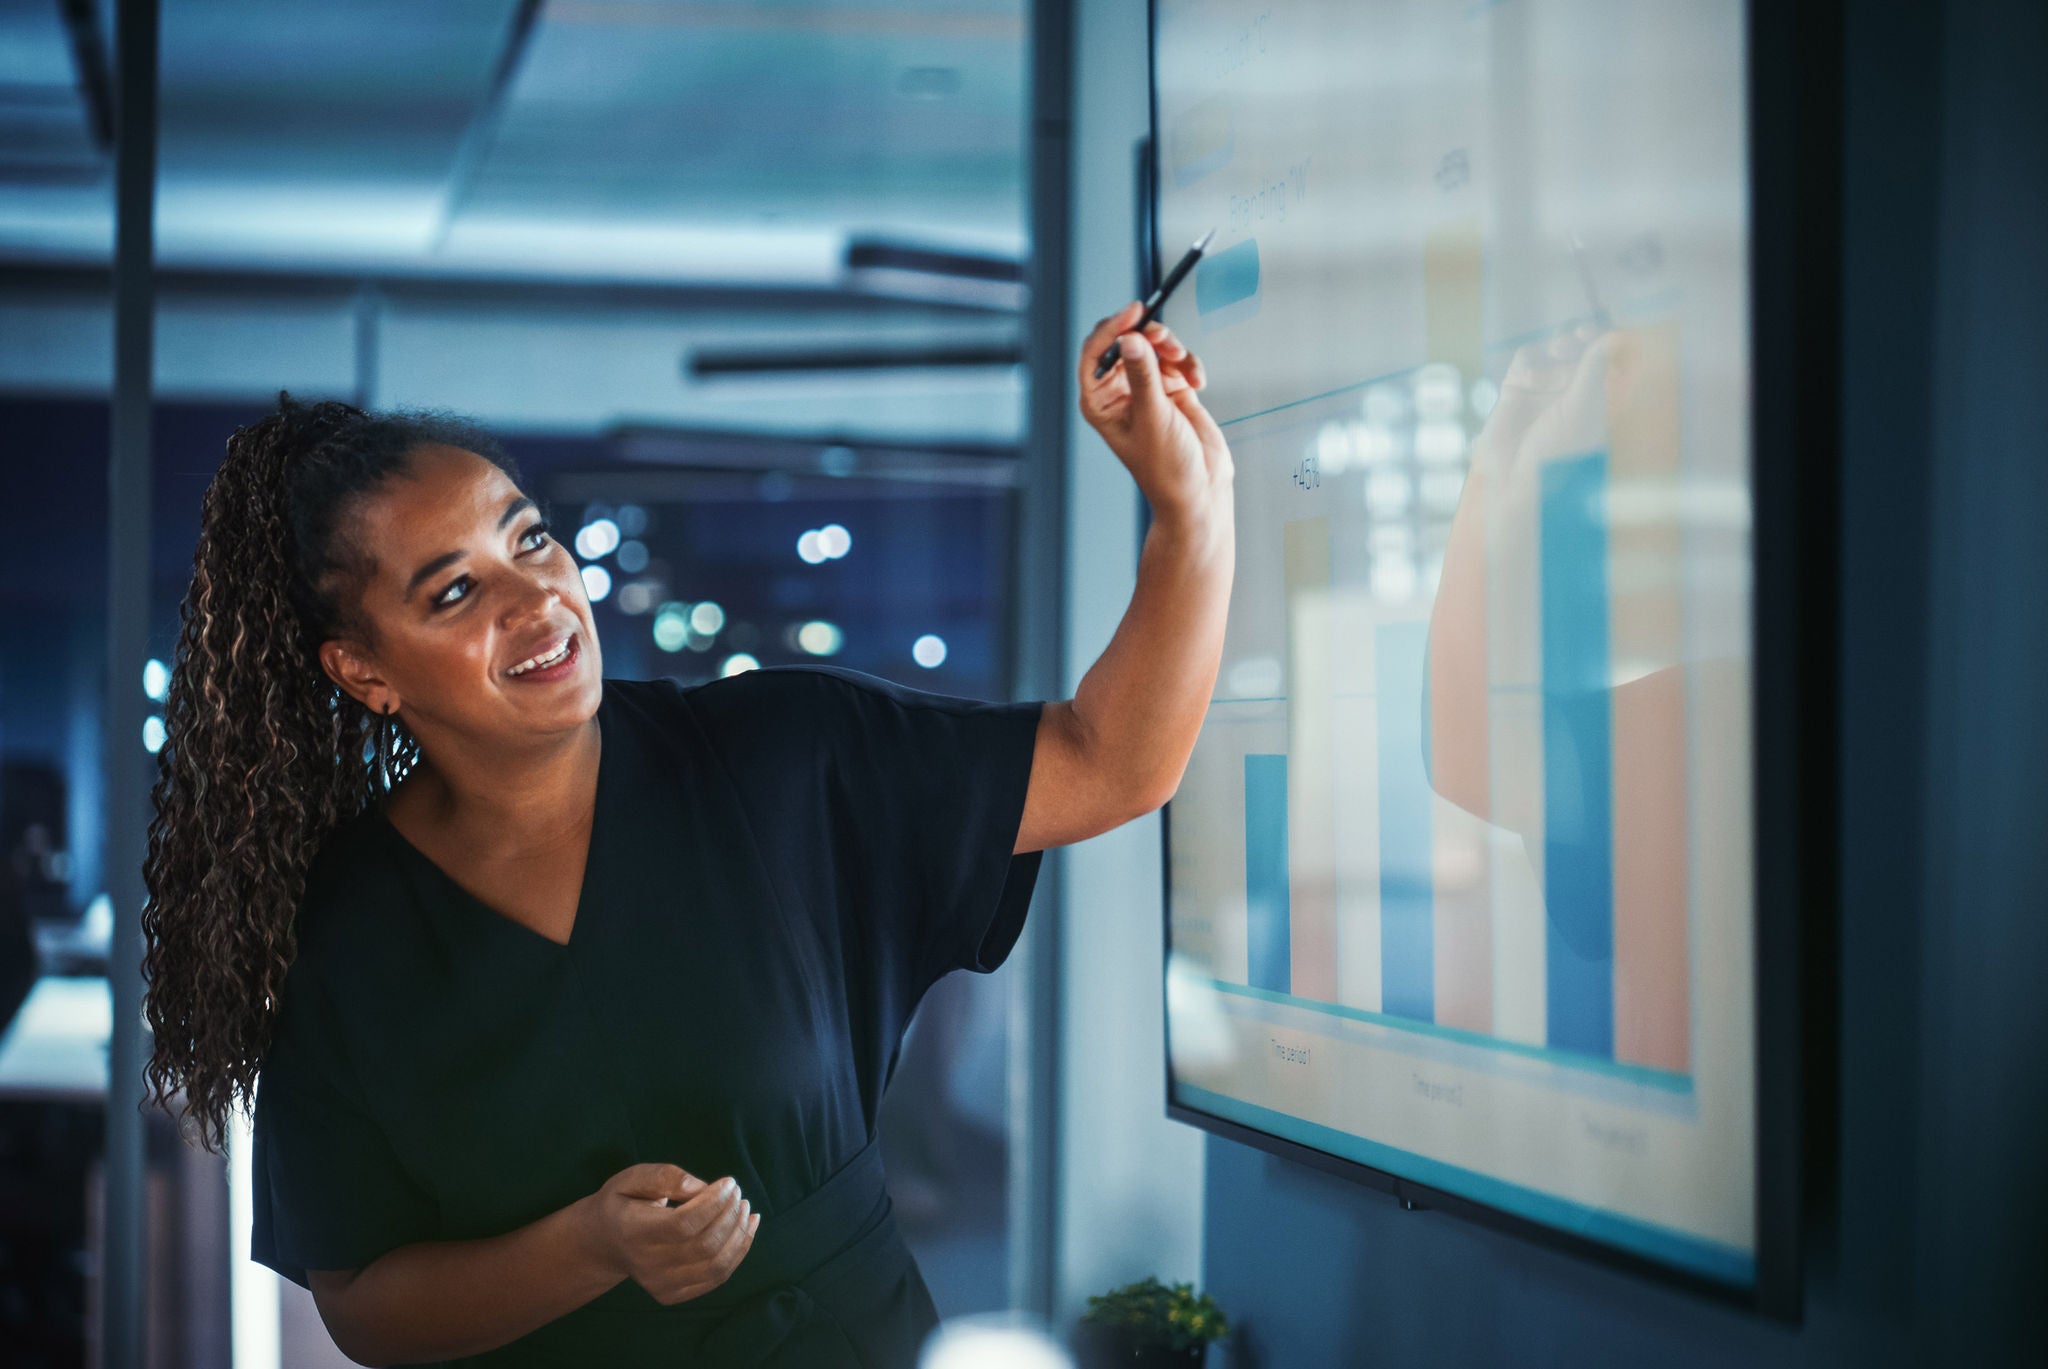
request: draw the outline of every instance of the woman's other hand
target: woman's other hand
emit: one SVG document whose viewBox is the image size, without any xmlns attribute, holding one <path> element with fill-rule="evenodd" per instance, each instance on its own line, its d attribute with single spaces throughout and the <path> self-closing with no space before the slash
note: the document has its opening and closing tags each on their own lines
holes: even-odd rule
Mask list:
<svg viewBox="0 0 2048 1369">
<path fill-rule="evenodd" d="M 673 1164 L 643 1163 L 619 1171 L 590 1200 L 596 1246 L 613 1269 L 639 1283 L 659 1304 L 670 1305 L 696 1298 L 725 1283 L 749 1251 L 760 1221 L 730 1176 L 708 1184 Z"/>
<path fill-rule="evenodd" d="M 1143 311 L 1141 302 L 1135 301 L 1097 324 L 1082 345 L 1078 374 L 1081 413 L 1129 470 L 1157 516 L 1193 515 L 1200 517 L 1229 509 L 1234 468 L 1226 439 L 1195 393 L 1207 383 L 1201 361 L 1156 320 L 1142 332 L 1133 331 Z M 1093 377 L 1098 359 L 1113 341 L 1120 344 L 1121 359 L 1100 381 Z"/>
</svg>

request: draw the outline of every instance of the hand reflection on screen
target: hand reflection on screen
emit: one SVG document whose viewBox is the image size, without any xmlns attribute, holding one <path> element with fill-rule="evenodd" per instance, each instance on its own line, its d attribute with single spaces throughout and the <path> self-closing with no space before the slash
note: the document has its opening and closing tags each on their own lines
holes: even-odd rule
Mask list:
<svg viewBox="0 0 2048 1369">
<path fill-rule="evenodd" d="M 1677 642 L 1680 565 L 1676 358 L 1671 334 L 1656 328 L 1600 329 L 1586 326 L 1516 351 L 1485 425 L 1473 440 L 1471 466 L 1448 538 L 1439 590 L 1431 612 L 1429 664 L 1434 789 L 1463 809 L 1511 831 L 1567 842 L 1580 838 L 1589 804 L 1558 801 L 1573 794 L 1583 719 L 1628 735 L 1664 739 L 1682 755 L 1686 695 Z M 1549 610 L 1610 615 L 1616 636 L 1583 662 L 1544 661 L 1545 594 L 1576 596 L 1577 604 Z M 1585 497 L 1556 503 L 1564 467 L 1593 454 L 1612 454 Z M 1548 471 L 1551 536 L 1586 541 L 1599 550 L 1576 558 L 1542 548 Z M 1521 693 L 1548 706 L 1549 727 L 1540 708 L 1489 708 L 1489 691 Z M 1600 584 L 1577 586 L 1560 562 L 1598 571 Z M 1627 805 L 1630 775 L 1619 775 L 1612 805 Z M 1718 678 L 1740 663 L 1705 663 Z M 1541 874 L 1542 853 L 1530 852 Z"/>
<path fill-rule="evenodd" d="M 1539 715 L 1488 717 L 1490 687 L 1540 689 L 1542 617 L 1539 530 L 1546 468 L 1610 447 L 1612 412 L 1630 404 L 1638 344 L 1633 333 L 1586 326 L 1517 351 L 1501 384 L 1499 397 L 1471 446 L 1471 465 L 1449 533 L 1439 588 L 1432 609 L 1429 642 L 1432 784 L 1439 793 L 1472 814 L 1525 834 L 1543 805 L 1543 765 L 1495 764 L 1495 757 L 1544 756 L 1543 748 L 1491 735 L 1500 725 L 1540 727 Z M 1549 765 L 1570 764 L 1568 756 L 1552 755 Z M 1489 569 L 1495 584 L 1489 601 Z"/>
<path fill-rule="evenodd" d="M 1688 487 L 1681 477 L 1677 322 L 1610 330 L 1583 328 L 1517 352 L 1480 434 L 1449 535 L 1430 627 L 1427 694 L 1431 785 L 1445 800 L 1519 838 L 1535 880 L 1518 886 L 1543 908 L 1551 979 L 1612 1003 L 1550 1026 L 1576 1048 L 1675 1071 L 1688 1067 L 1688 910 L 1697 854 L 1739 863 L 1740 798 L 1746 784 L 1747 655 L 1700 645 L 1688 660 L 1688 601 L 1725 618 L 1724 595 L 1746 583 L 1746 521 L 1719 489 Z"/>
</svg>

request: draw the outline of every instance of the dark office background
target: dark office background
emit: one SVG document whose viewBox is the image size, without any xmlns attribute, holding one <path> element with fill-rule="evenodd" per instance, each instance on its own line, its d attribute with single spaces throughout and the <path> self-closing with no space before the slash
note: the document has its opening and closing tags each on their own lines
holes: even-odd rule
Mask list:
<svg viewBox="0 0 2048 1369">
<path fill-rule="evenodd" d="M 704 680 L 748 666 L 829 662 L 947 695 L 1015 698 L 1022 434 L 1023 4 L 832 9 L 822 30 L 809 9 L 371 0 L 340 6 L 212 1 L 162 7 L 147 656 L 172 661 L 205 491 L 233 430 L 272 409 L 276 394 L 455 409 L 496 432 L 566 544 L 588 525 L 607 533 L 580 550 L 610 677 Z M 0 0 L 0 462 L 15 518 L 0 545 L 0 1026 L 14 1019 L 38 971 L 74 987 L 106 973 L 105 766 L 113 747 L 145 747 L 145 735 L 102 736 L 109 690 L 133 708 L 146 681 L 107 678 L 112 287 L 103 234 L 113 205 L 114 4 Z M 953 976 L 933 989 L 910 1031 L 881 1125 L 898 1217 L 948 1315 L 1009 1302 L 1008 976 Z M 61 1083 L 0 1081 L 0 1363 L 84 1364 L 95 1336 L 104 1097 L 68 1044 L 89 1033 L 92 1002 L 74 995 L 52 1005 L 28 1062 Z M 147 1307 L 151 1353 L 222 1364 L 228 1354 L 230 1226 L 222 1164 L 196 1156 L 150 1118 Z M 283 1363 L 330 1363 L 333 1353 L 300 1289 L 281 1286 Z"/>
</svg>

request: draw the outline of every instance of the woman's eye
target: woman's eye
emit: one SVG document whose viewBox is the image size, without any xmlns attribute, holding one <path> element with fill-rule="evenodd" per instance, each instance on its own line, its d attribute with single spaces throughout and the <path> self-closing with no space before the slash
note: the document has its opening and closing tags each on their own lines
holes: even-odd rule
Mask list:
<svg viewBox="0 0 2048 1369">
<path fill-rule="evenodd" d="M 469 584 L 469 577 L 465 576 L 447 586 L 435 600 L 435 608 L 449 607 L 461 602 L 467 598 L 467 594 L 451 597 L 454 591 Z M 526 530 L 521 539 L 523 542 L 536 536 L 540 537 L 544 546 L 548 539 L 549 525 L 545 523 L 536 523 Z"/>
</svg>

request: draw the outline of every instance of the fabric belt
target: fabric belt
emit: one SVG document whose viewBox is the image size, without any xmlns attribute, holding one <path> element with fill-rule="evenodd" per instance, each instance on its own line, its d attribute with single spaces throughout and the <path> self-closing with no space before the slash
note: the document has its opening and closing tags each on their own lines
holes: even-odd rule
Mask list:
<svg viewBox="0 0 2048 1369">
<path fill-rule="evenodd" d="M 806 1369 L 870 1369 L 914 1365 L 922 1338 L 938 1320 L 928 1292 L 895 1223 L 878 1142 L 873 1139 L 819 1188 L 782 1212 L 764 1215 L 752 1248 L 725 1284 L 697 1298 L 664 1307 L 630 1279 L 584 1310 L 603 1313 L 601 1326 L 574 1314 L 542 1332 L 552 1353 L 580 1364 L 667 1366 L 802 1366 Z"/>
</svg>

